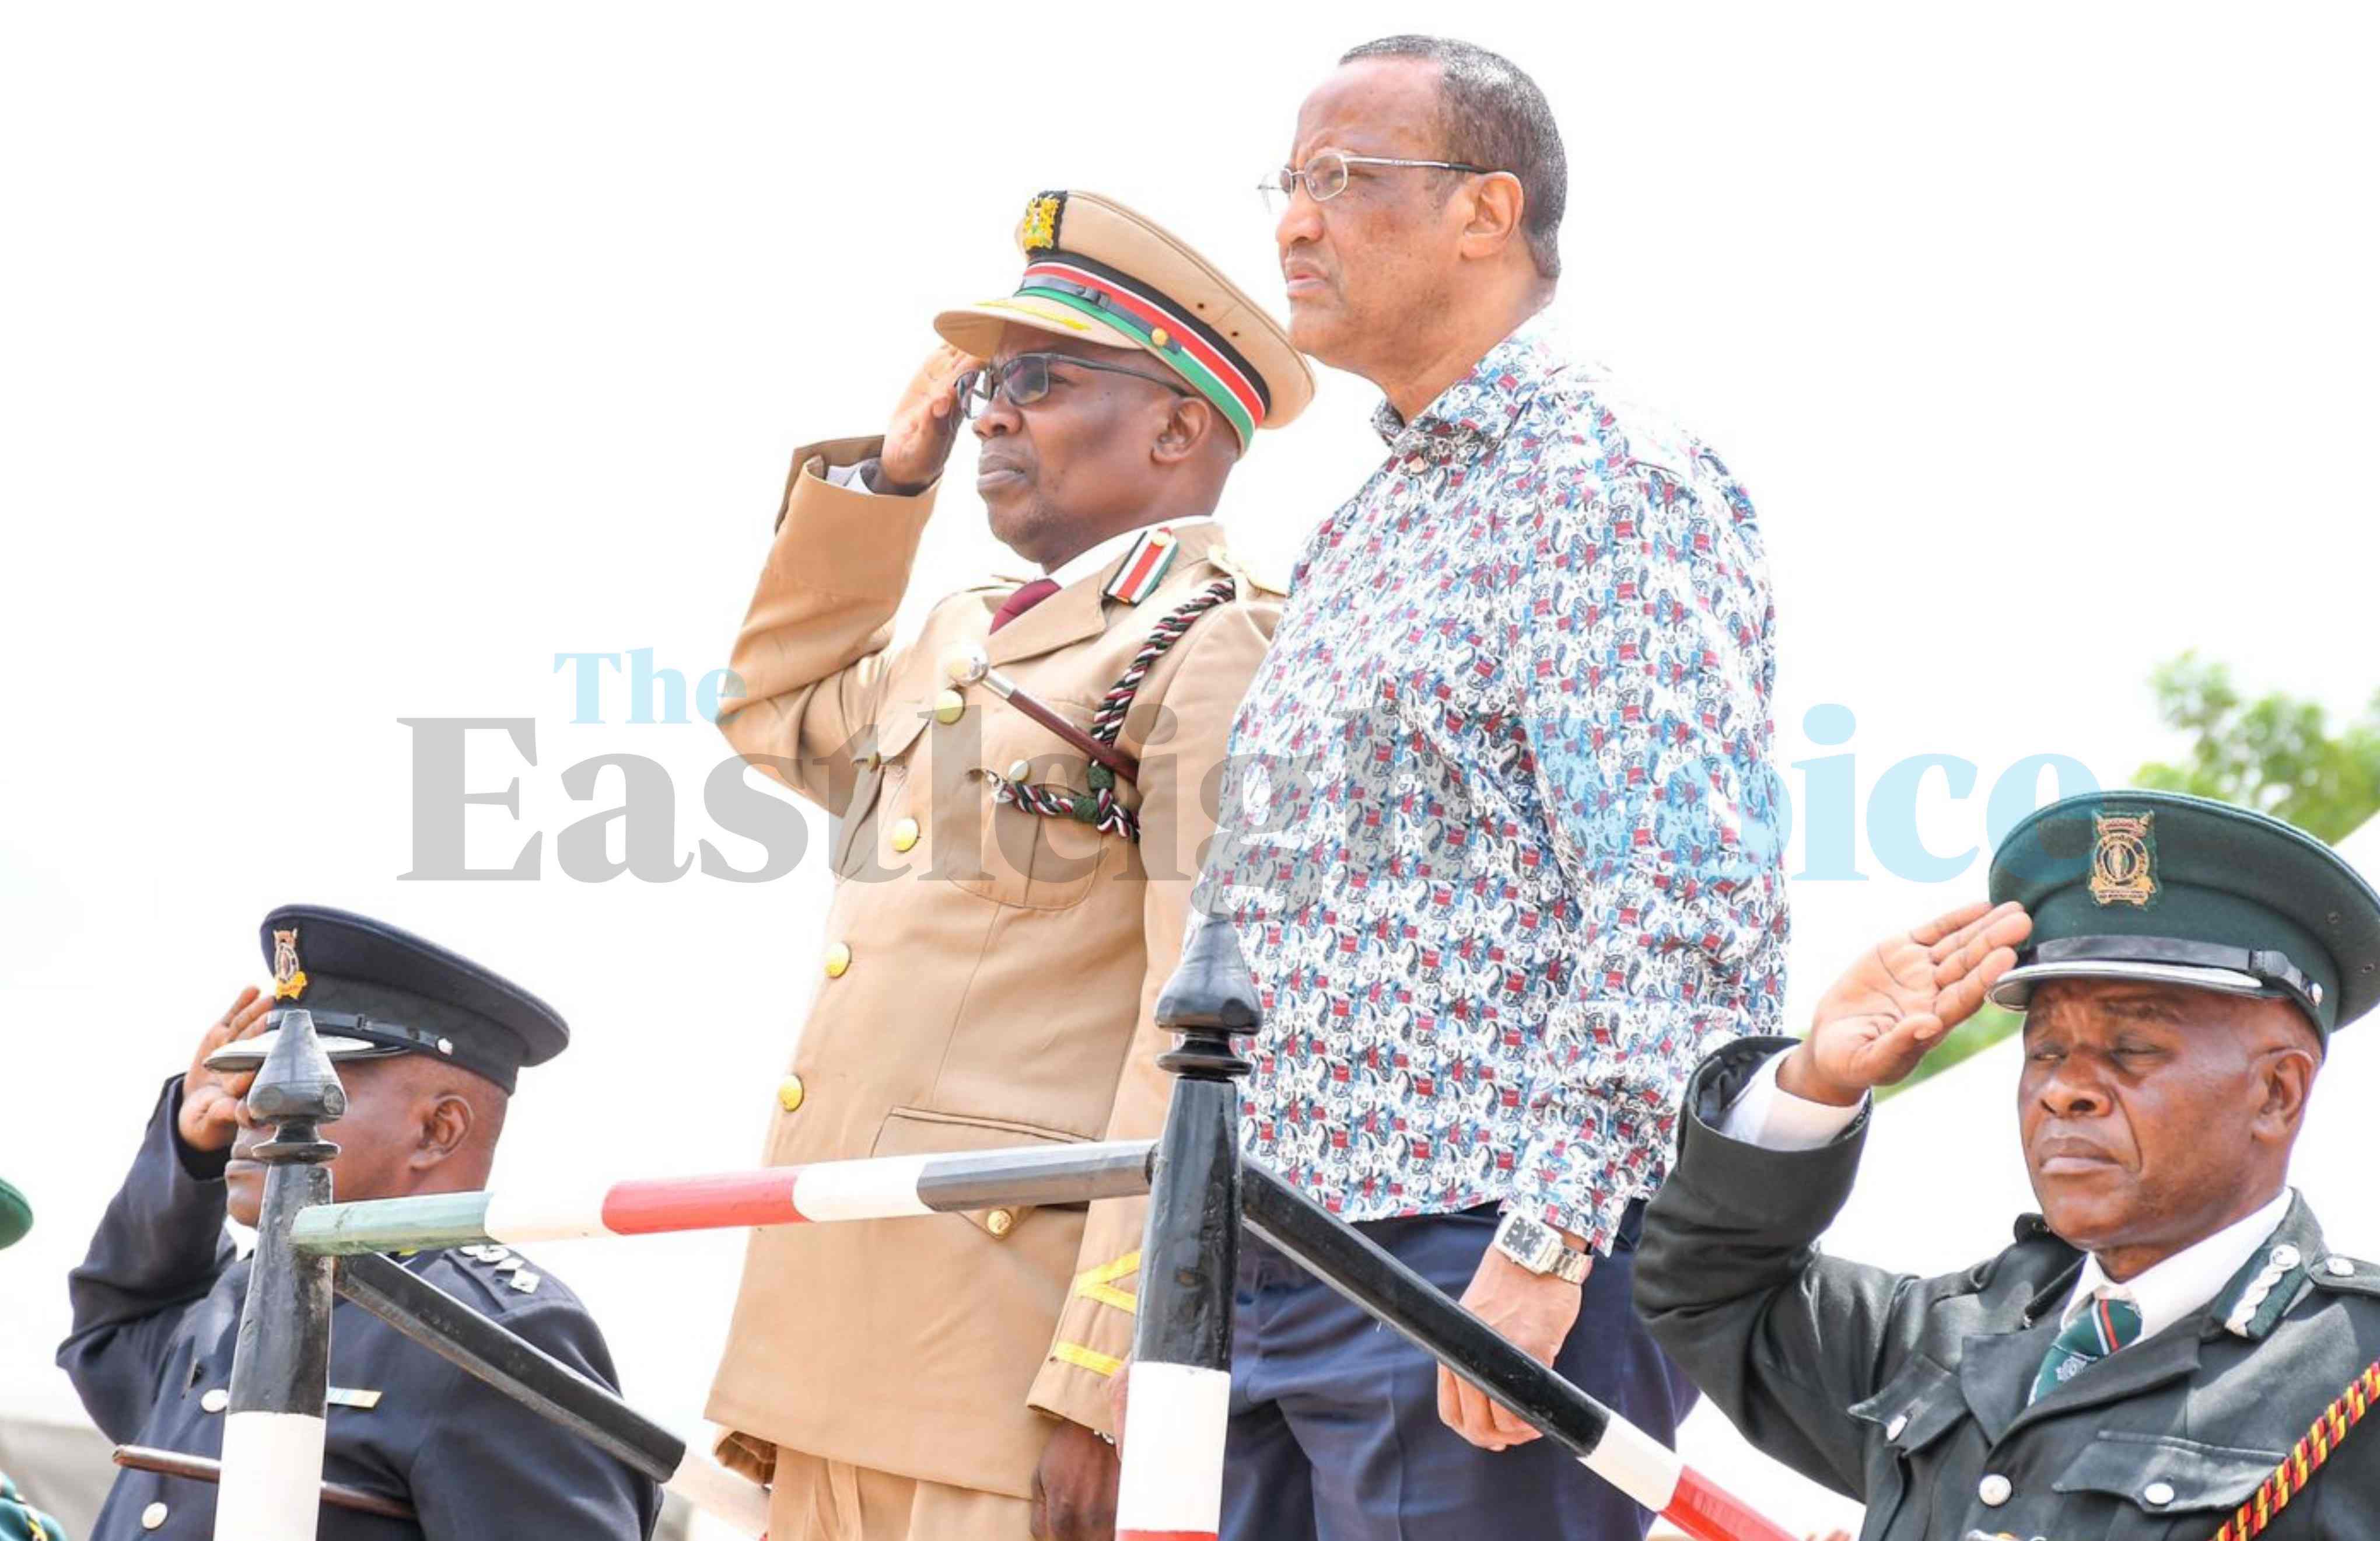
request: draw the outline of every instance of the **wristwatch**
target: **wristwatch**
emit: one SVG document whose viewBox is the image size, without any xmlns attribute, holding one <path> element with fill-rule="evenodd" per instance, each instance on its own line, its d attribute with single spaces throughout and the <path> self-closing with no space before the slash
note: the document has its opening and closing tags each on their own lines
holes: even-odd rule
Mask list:
<svg viewBox="0 0 2380 1541">
<path fill-rule="evenodd" d="M 1493 1241 L 1494 1247 L 1525 1269 L 1541 1276 L 1550 1275 L 1573 1285 L 1583 1285 L 1591 1266 L 1590 1254 L 1570 1246 L 1561 1235 L 1551 1227 L 1518 1212 L 1507 1212 L 1499 1224 Z"/>
</svg>

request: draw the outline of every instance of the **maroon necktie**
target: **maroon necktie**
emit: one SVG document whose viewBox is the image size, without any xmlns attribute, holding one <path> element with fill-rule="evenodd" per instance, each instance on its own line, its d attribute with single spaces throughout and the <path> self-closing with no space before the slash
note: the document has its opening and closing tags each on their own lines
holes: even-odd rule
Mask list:
<svg viewBox="0 0 2380 1541">
<path fill-rule="evenodd" d="M 1045 577 L 1025 583 L 1003 600 L 991 618 L 989 630 L 994 632 L 1058 591 L 1061 585 Z"/>
</svg>

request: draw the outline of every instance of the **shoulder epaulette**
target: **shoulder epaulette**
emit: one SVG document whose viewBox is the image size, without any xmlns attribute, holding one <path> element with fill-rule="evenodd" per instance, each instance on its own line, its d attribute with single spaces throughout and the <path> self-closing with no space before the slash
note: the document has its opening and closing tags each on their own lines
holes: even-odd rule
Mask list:
<svg viewBox="0 0 2380 1541">
<path fill-rule="evenodd" d="M 1287 580 L 1259 575 L 1241 556 L 1225 545 L 1218 544 L 1206 552 L 1206 560 L 1238 581 L 1244 591 L 1241 597 L 1248 597 L 1245 591 L 1252 590 L 1280 597 L 1288 594 Z"/>
<path fill-rule="evenodd" d="M 2311 1281 L 2319 1289 L 2380 1298 L 2380 1266 L 2340 1254 L 2332 1254 L 2320 1260 L 2308 1271 Z"/>
<path fill-rule="evenodd" d="M 463 1270 L 478 1279 L 499 1300 L 511 1296 L 534 1296 L 544 1282 L 544 1276 L 523 1256 L 504 1244 L 491 1243 L 451 1248 L 449 1255 L 467 1259 L 479 1266 Z"/>
</svg>

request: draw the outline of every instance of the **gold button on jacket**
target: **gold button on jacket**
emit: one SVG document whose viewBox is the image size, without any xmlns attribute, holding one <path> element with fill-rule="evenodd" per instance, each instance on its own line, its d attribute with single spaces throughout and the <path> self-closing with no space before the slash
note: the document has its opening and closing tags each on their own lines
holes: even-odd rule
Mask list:
<svg viewBox="0 0 2380 1541">
<path fill-rule="evenodd" d="M 1279 615 L 1279 597 L 1237 573 L 1214 523 L 1186 526 L 1158 592 L 1136 605 L 1103 596 L 1111 569 L 1067 585 L 992 634 L 988 620 L 1015 579 L 945 597 L 905 646 L 889 643 L 933 498 L 873 495 L 827 483 L 822 471 L 876 454 L 880 441 L 856 439 L 799 451 L 779 528 L 730 662 L 749 694 L 722 727 L 735 750 L 841 821 L 833 849 L 808 858 L 835 880 L 825 936 L 868 962 L 790 999 L 782 1032 L 800 1043 L 801 1077 L 833 1093 L 773 1117 L 763 1158 L 776 1165 L 1155 1135 L 1171 1092 L 1151 1009 L 1176 960 L 1199 853 L 1213 828 L 1202 794 Z M 773 1228 L 755 1231 L 708 1416 L 731 1432 L 728 1458 L 752 1473 L 776 1449 L 1026 1499 L 1054 1415 L 1108 1430 L 1108 1369 L 1130 1351 L 1143 1200 L 1074 1208 L 1018 1205 L 884 1223 Z M 1189 598 L 1229 577 L 1236 597 L 1201 616 L 1146 676 L 1121 740 L 1146 766 L 1138 785 L 1117 789 L 1145 823 L 1142 843 L 995 801 L 996 773 L 1028 762 L 1034 783 L 1059 794 L 1089 790 L 1085 757 L 980 684 L 953 691 L 941 662 L 956 647 L 981 645 L 996 669 L 1084 726 L 1161 620 Z M 912 823 L 934 831 L 932 860 L 898 859 Z M 883 764 L 855 767 L 850 756 L 872 746 Z"/>
<path fill-rule="evenodd" d="M 799 1110 L 805 1099 L 806 1091 L 803 1080 L 796 1074 L 789 1073 L 782 1079 L 778 1091 L 778 1098 L 783 1110 L 788 1113 Z"/>
<path fill-rule="evenodd" d="M 840 979 L 849 969 L 852 960 L 852 949 L 846 943 L 835 942 L 825 950 L 823 965 L 825 974 L 831 979 Z"/>
</svg>

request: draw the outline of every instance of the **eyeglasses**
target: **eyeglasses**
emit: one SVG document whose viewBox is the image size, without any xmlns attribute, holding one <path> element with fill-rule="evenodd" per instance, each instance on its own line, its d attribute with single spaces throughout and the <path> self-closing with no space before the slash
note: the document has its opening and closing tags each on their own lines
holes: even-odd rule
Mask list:
<svg viewBox="0 0 2380 1541">
<path fill-rule="evenodd" d="M 1300 184 L 1316 202 L 1327 202 L 1346 190 L 1352 165 L 1439 169 L 1479 175 L 1499 175 L 1491 168 L 1463 163 L 1350 154 L 1335 151 L 1324 151 L 1315 155 L 1304 167 L 1283 166 L 1257 184 L 1268 208 L 1277 218 L 1293 200 Z"/>
<path fill-rule="evenodd" d="M 1018 408 L 1033 405 L 1047 396 L 1052 382 L 1051 364 L 1132 376 L 1157 384 L 1180 396 L 1189 396 L 1193 393 L 1176 382 L 1142 371 L 1084 359 L 1070 354 L 1022 353 L 998 365 L 967 372 L 955 382 L 954 388 L 965 417 L 971 421 L 979 417 L 998 396 Z"/>
</svg>

